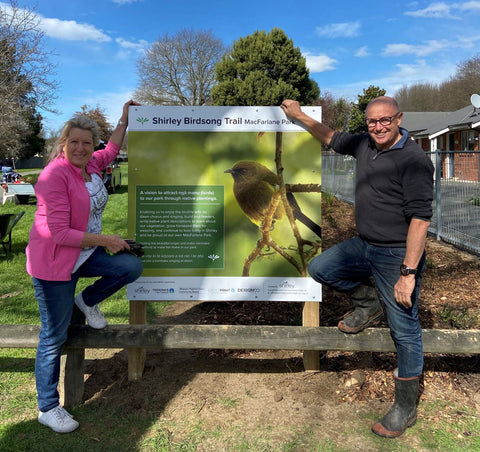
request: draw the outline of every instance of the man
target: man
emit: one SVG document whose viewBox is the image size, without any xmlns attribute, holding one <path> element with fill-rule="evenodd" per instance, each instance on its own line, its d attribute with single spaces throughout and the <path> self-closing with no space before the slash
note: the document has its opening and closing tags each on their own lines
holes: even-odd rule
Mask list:
<svg viewBox="0 0 480 452">
<path fill-rule="evenodd" d="M 423 349 L 417 302 L 422 274 L 425 266 L 425 248 L 426 236 L 432 214 L 433 184 L 433 165 L 429 158 L 401 126 L 402 115 L 394 98 L 382 96 L 370 102 L 366 110 L 367 133 L 353 135 L 336 131 L 306 115 L 295 100 L 284 100 L 280 107 L 291 118 L 302 123 L 318 139 L 339 153 L 356 157 L 355 216 L 358 236 L 334 246 L 312 260 L 309 266 L 309 273 L 315 280 L 338 291 L 350 294 L 356 309 L 337 325 L 344 333 L 359 333 L 382 315 L 382 303 L 386 312 L 392 338 L 396 347 L 398 368 L 394 370 L 395 386 L 395 401 L 386 415 L 372 427 L 372 432 L 385 437 L 397 437 L 415 423 L 417 414 L 416 403 L 420 377 L 423 370 Z"/>
</svg>

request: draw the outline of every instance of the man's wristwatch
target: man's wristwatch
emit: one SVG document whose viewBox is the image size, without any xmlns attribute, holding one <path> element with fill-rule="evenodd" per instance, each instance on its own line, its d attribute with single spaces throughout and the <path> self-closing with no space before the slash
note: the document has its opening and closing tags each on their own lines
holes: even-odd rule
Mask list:
<svg viewBox="0 0 480 452">
<path fill-rule="evenodd" d="M 402 276 L 414 275 L 417 273 L 417 269 L 413 269 L 404 264 L 401 264 L 400 267 L 400 272 Z"/>
</svg>

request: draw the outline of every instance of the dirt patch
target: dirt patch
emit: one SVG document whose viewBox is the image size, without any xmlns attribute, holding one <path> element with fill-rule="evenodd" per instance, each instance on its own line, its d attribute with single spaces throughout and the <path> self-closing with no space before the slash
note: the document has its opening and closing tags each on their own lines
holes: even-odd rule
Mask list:
<svg viewBox="0 0 480 452">
<path fill-rule="evenodd" d="M 192 424 L 201 422 L 205 429 L 225 428 L 253 436 L 264 427 L 279 444 L 291 439 L 291 432 L 314 432 L 316 440 L 338 438 L 340 424 L 357 423 L 358 431 L 368 431 L 374 418 L 385 413 L 393 401 L 393 384 L 391 373 L 396 364 L 395 354 L 379 353 L 327 352 L 321 354 L 321 372 L 303 372 L 302 351 L 169 350 L 148 352 L 144 376 L 141 381 L 128 382 L 126 377 L 127 357 L 125 350 L 90 350 L 87 355 L 90 359 L 87 369 L 85 403 L 115 406 L 125 410 L 152 413 L 169 425 L 177 426 L 171 433 L 171 442 L 178 442 L 187 437 Z M 428 269 L 424 277 L 419 306 L 422 326 L 426 328 L 480 327 L 480 311 L 478 304 L 480 259 L 429 237 L 427 248 Z M 301 324 L 301 303 L 181 303 L 171 304 L 155 322 L 169 324 L 249 324 L 282 325 Z M 452 401 L 480 412 L 480 393 L 479 356 L 454 356 L 445 354 L 426 356 L 421 399 Z M 323 205 L 323 245 L 324 249 L 355 234 L 353 207 L 335 199 L 331 205 Z M 348 298 L 325 289 L 321 306 L 321 325 L 334 327 L 351 307 Z M 367 447 L 358 449 L 358 437 L 345 435 L 341 441 L 345 450 L 371 450 Z M 463 416 L 462 412 L 445 410 L 434 415 L 456 422 Z M 404 435 L 398 440 L 415 448 L 411 435 Z M 199 450 L 215 450 L 208 438 Z M 418 412 L 426 418 L 431 415 L 423 412 L 421 403 Z"/>
</svg>

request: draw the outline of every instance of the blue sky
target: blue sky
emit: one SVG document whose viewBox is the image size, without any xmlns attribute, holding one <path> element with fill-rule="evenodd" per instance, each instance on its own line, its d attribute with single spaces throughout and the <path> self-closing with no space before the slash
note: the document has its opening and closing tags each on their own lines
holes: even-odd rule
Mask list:
<svg viewBox="0 0 480 452">
<path fill-rule="evenodd" d="M 46 50 L 54 52 L 49 61 L 56 66 L 56 78 L 60 83 L 55 106 L 62 114 L 56 115 L 43 112 L 45 128 L 56 130 L 84 104 L 103 107 L 110 122 L 116 123 L 123 103 L 131 97 L 138 84 L 136 62 L 148 46 L 166 33 L 173 34 L 183 28 L 209 30 L 227 45 L 258 30 L 270 31 L 274 27 L 281 28 L 306 57 L 311 76 L 318 82 L 320 89 L 353 101 L 364 89 L 373 84 L 387 90 L 387 94 L 393 95 L 402 86 L 422 82 L 440 83 L 455 73 L 458 64 L 478 54 L 480 47 L 480 1 L 437 2 L 429 1 L 370 1 L 356 0 L 330 1 L 212 0 L 18 0 L 18 7 L 34 7 L 45 35 Z"/>
</svg>

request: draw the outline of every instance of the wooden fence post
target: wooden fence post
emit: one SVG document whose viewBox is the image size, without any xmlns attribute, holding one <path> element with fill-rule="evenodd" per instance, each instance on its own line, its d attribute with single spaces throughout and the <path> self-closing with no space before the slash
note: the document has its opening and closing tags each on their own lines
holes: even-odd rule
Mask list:
<svg viewBox="0 0 480 452">
<path fill-rule="evenodd" d="M 60 378 L 59 386 L 60 398 L 60 404 L 65 407 L 72 407 L 78 405 L 82 402 L 84 391 L 84 378 L 85 356 L 85 348 L 69 348 L 67 347 L 61 357 Z M 74 304 L 71 325 L 85 325 L 85 316 Z"/>
<path fill-rule="evenodd" d="M 303 326 L 315 327 L 319 327 L 320 323 L 320 311 L 318 302 L 305 302 L 303 310 Z M 307 371 L 316 371 L 320 370 L 320 355 L 318 351 L 312 350 L 304 350 L 303 355 L 303 359 L 304 369 Z"/>
<path fill-rule="evenodd" d="M 143 348 L 128 348 L 128 381 L 140 380 L 143 374 L 146 356 L 146 350 Z M 136 300 L 130 300 L 130 324 L 146 324 L 146 301 Z"/>
</svg>

